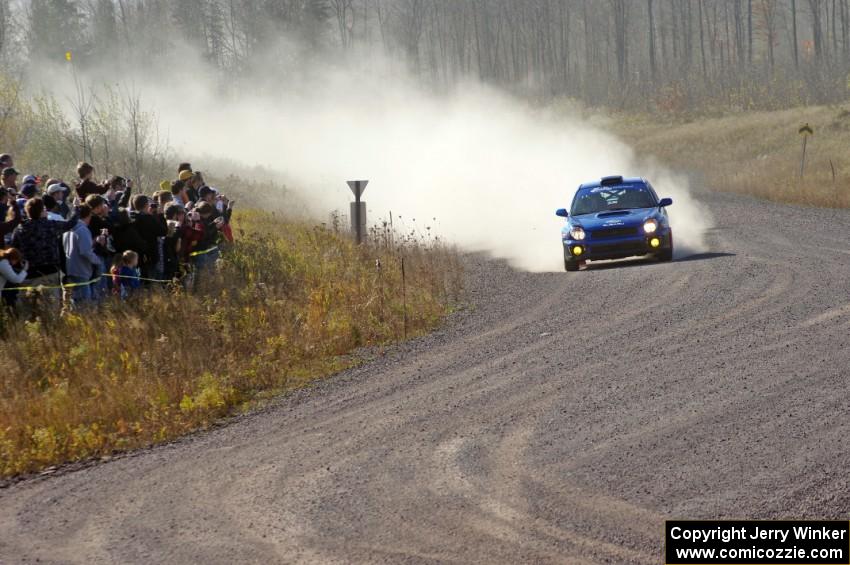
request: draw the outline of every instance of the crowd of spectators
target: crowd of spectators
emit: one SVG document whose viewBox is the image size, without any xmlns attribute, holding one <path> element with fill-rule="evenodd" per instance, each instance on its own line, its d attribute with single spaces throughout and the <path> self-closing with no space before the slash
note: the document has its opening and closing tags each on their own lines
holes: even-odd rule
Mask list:
<svg viewBox="0 0 850 565">
<path fill-rule="evenodd" d="M 180 163 L 175 181 L 162 181 L 153 195 L 133 194 L 133 182 L 128 178 L 114 176 L 100 183 L 95 180 L 93 166 L 83 161 L 76 168 L 78 179 L 72 188 L 60 179 L 33 175 L 24 176 L 18 187 L 19 174 L 10 155 L 2 153 L 0 160 L 0 291 L 4 305 L 14 311 L 21 302 L 22 296 L 37 295 L 49 301 L 61 301 L 66 309 L 114 297 L 123 300 L 143 287 L 171 284 L 192 285 L 219 258 L 220 242 L 232 241 L 230 219 L 234 202 L 205 183 L 202 172 L 193 170 L 189 163 Z"/>
</svg>

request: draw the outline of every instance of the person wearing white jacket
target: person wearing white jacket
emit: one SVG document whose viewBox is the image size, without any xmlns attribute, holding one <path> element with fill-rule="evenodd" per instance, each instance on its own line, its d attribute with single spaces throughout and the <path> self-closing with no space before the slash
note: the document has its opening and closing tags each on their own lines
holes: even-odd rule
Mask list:
<svg viewBox="0 0 850 565">
<path fill-rule="evenodd" d="M 0 250 L 0 290 L 1 292 L 7 283 L 20 284 L 26 279 L 28 266 L 26 261 L 22 261 L 21 253 L 15 248 L 8 248 L 10 249 Z M 16 272 L 14 267 L 23 267 L 20 272 Z"/>
</svg>

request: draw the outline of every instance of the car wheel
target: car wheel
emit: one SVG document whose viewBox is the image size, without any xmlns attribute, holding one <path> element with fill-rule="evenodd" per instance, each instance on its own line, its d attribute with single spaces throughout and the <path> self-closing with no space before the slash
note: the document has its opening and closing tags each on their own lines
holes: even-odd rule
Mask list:
<svg viewBox="0 0 850 565">
<path fill-rule="evenodd" d="M 673 257 L 673 249 L 668 249 L 670 250 L 665 250 L 657 254 L 656 257 L 659 261 L 663 262 L 667 262 L 672 261 Z"/>
<path fill-rule="evenodd" d="M 673 237 L 671 232 L 670 236 L 670 243 L 669 248 L 663 250 L 656 254 L 657 259 L 662 262 L 667 262 L 672 261 L 673 257 Z"/>
<path fill-rule="evenodd" d="M 571 255 L 568 252 L 565 247 L 564 252 L 564 267 L 567 272 L 574 272 L 579 270 L 579 262 L 572 259 Z"/>
</svg>

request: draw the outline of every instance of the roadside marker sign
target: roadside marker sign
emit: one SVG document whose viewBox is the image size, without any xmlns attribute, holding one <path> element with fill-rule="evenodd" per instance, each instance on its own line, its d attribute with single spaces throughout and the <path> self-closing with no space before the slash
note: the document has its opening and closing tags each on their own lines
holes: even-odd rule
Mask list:
<svg viewBox="0 0 850 565">
<path fill-rule="evenodd" d="M 368 180 L 358 180 L 354 181 L 347 181 L 347 183 L 354 195 L 355 199 L 359 200 L 365 190 Z"/>
<path fill-rule="evenodd" d="M 354 232 L 357 244 L 362 243 L 366 229 L 366 203 L 361 201 L 361 197 L 369 180 L 354 180 L 346 182 L 355 196 L 355 202 L 351 203 L 351 211 L 352 231 Z"/>
</svg>

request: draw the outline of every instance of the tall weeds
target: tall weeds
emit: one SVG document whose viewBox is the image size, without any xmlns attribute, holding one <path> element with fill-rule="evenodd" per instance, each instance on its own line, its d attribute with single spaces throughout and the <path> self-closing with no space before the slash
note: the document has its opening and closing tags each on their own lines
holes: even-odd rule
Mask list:
<svg viewBox="0 0 850 565">
<path fill-rule="evenodd" d="M 361 346 L 387 344 L 434 327 L 452 307 L 460 289 L 460 265 L 455 251 L 438 242 L 412 238 L 395 238 L 385 231 L 361 247 L 334 230 L 285 220 L 268 213 L 243 212 L 236 215 L 237 241 L 225 254 L 216 272 L 201 280 L 198 291 L 190 294 L 178 289 L 145 291 L 125 303 L 109 300 L 95 308 L 65 316 L 31 320 L 3 318 L 4 355 L 0 359 L 0 475 L 9 476 L 36 471 L 55 464 L 149 445 L 198 429 L 268 393 L 287 390 L 352 365 L 351 352 Z M 406 276 L 402 281 L 402 257 Z"/>
<path fill-rule="evenodd" d="M 662 121 L 645 117 L 623 117 L 611 123 L 615 130 L 641 154 L 656 158 L 666 165 L 699 175 L 699 181 L 711 190 L 741 193 L 784 203 L 835 208 L 850 208 L 850 160 L 847 149 L 850 139 L 850 109 L 842 106 L 809 106 L 775 111 L 734 113 L 721 117 L 692 116 L 686 120 Z M 805 123 L 814 129 L 814 135 L 808 138 L 804 171 L 801 179 L 802 138 L 797 130 Z"/>
</svg>

